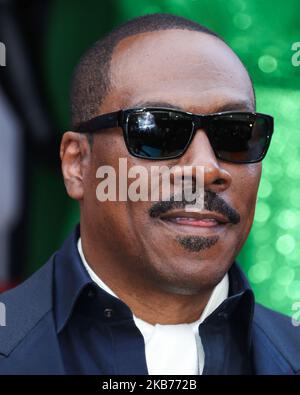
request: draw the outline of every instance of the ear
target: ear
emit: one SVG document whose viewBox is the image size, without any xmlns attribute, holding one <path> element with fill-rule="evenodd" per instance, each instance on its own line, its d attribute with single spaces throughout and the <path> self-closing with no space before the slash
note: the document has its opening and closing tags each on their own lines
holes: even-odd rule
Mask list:
<svg viewBox="0 0 300 395">
<path fill-rule="evenodd" d="M 83 178 L 90 155 L 90 147 L 86 137 L 74 132 L 66 132 L 62 138 L 60 149 L 60 156 L 62 164 L 62 171 L 67 192 L 70 197 L 76 200 L 82 200 L 84 195 Z"/>
</svg>

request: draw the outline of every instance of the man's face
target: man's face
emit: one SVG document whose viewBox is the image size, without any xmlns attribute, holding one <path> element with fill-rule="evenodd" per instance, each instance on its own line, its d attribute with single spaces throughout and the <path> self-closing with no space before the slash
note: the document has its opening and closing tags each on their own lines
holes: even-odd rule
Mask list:
<svg viewBox="0 0 300 395">
<path fill-rule="evenodd" d="M 84 190 L 81 205 L 81 223 L 87 239 L 92 240 L 99 250 L 105 248 L 106 256 L 111 256 L 112 262 L 119 262 L 130 278 L 130 273 L 165 291 L 182 294 L 192 294 L 217 284 L 228 270 L 246 239 L 252 224 L 262 164 L 233 164 L 217 160 L 204 131 L 198 130 L 190 146 L 181 158 L 157 162 L 133 157 L 127 152 L 121 128 L 104 130 L 95 136 L 88 168 L 83 177 Z M 248 75 L 239 60 L 223 42 L 214 37 L 202 33 L 184 30 L 166 30 L 140 34 L 122 40 L 114 50 L 111 66 L 111 88 L 99 110 L 99 114 L 148 105 L 160 107 L 172 107 L 199 114 L 205 114 L 227 110 L 253 111 L 253 91 Z M 213 193 L 239 214 L 239 221 L 224 224 L 216 223 L 211 226 L 194 226 L 171 210 L 172 220 L 165 220 L 160 216 L 149 216 L 154 201 L 99 202 L 96 197 L 96 190 L 99 180 L 95 177 L 98 166 L 109 165 L 119 171 L 119 158 L 127 158 L 128 168 L 137 165 L 146 167 L 150 172 L 150 166 L 204 166 L 204 189 Z"/>
</svg>

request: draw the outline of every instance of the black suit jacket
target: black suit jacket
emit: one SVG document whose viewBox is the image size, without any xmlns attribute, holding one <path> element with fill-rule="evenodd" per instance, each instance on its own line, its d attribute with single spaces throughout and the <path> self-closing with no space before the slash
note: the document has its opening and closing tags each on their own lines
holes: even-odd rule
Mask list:
<svg viewBox="0 0 300 395">
<path fill-rule="evenodd" d="M 0 295 L 0 301 L 6 305 L 6 326 L 0 327 L 0 374 L 65 374 L 55 321 L 53 297 L 54 279 L 54 263 L 58 265 L 65 264 L 72 265 L 78 257 L 76 241 L 73 233 L 65 242 L 61 249 L 52 256 L 47 263 L 22 284 L 11 290 Z M 253 365 L 255 374 L 300 374 L 300 326 L 294 327 L 290 318 L 275 312 L 256 303 L 252 325 L 252 353 Z"/>
</svg>

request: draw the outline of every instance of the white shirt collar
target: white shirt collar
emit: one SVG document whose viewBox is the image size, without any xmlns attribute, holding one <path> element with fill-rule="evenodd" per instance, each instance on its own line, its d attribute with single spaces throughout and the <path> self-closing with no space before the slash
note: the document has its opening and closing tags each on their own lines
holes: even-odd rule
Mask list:
<svg viewBox="0 0 300 395">
<path fill-rule="evenodd" d="M 163 325 L 159 324 L 153 325 L 133 315 L 134 322 L 144 338 L 146 359 L 148 371 L 150 375 L 158 374 L 169 375 L 195 375 L 202 374 L 204 366 L 205 355 L 198 329 L 200 323 L 206 319 L 228 296 L 229 282 L 227 273 L 218 285 L 214 289 L 206 306 L 199 319 L 194 322 L 185 324 Z M 83 263 L 92 280 L 101 288 L 108 293 L 117 298 L 118 297 L 99 277 L 92 269 L 87 262 L 82 249 L 81 240 L 79 237 L 78 244 L 78 250 Z"/>
<path fill-rule="evenodd" d="M 213 311 L 217 309 L 220 304 L 228 297 L 229 284 L 228 273 L 224 277 L 215 287 L 206 306 L 203 311 L 199 319 L 194 323 L 198 325 L 197 326 L 207 318 Z M 87 262 L 84 255 L 82 247 L 81 238 L 79 238 L 78 243 L 78 250 L 83 263 L 88 273 L 93 281 L 101 288 L 108 293 L 115 297 L 119 299 L 119 298 L 100 278 L 93 270 Z"/>
</svg>

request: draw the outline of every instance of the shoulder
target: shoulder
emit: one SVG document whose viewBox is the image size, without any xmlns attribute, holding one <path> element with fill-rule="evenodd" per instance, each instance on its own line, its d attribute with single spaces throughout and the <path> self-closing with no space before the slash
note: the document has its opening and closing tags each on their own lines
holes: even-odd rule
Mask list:
<svg viewBox="0 0 300 395">
<path fill-rule="evenodd" d="M 289 317 L 265 307 L 259 304 L 255 304 L 253 323 L 253 328 L 255 339 L 260 338 L 264 344 L 271 344 L 284 359 L 289 362 L 290 365 L 297 369 L 300 369 L 300 323 L 298 325 Z"/>
<path fill-rule="evenodd" d="M 0 355 L 8 355 L 16 346 L 42 319 L 52 308 L 52 292 L 53 266 L 55 255 L 36 272 L 20 285 L 6 292 L 0 294 L 0 301 L 2 308 L 2 314 L 5 315 L 0 330 Z"/>
<path fill-rule="evenodd" d="M 254 312 L 254 324 L 261 328 L 264 332 L 268 333 L 271 338 L 278 339 L 287 336 L 293 341 L 293 340 L 299 343 L 299 353 L 300 351 L 300 322 L 298 326 L 292 319 L 292 318 L 280 313 L 263 306 L 257 303 L 256 302 Z"/>
</svg>

